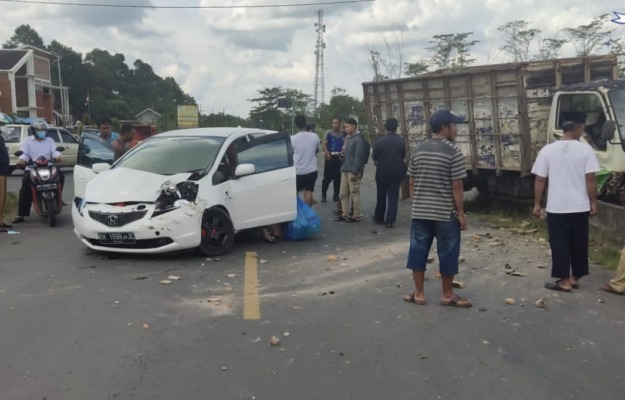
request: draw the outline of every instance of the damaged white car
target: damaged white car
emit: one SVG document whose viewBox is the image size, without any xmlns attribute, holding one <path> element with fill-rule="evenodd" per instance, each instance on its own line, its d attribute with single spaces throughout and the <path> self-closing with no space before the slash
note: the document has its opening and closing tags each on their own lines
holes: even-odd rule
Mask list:
<svg viewBox="0 0 625 400">
<path fill-rule="evenodd" d="M 77 163 L 74 172 L 75 196 L 72 206 L 72 216 L 76 235 L 87 246 L 98 251 L 132 253 L 161 253 L 187 249 L 198 248 L 207 256 L 222 255 L 231 249 L 237 231 L 295 220 L 297 213 L 296 206 L 295 173 L 290 137 L 284 133 L 243 128 L 198 128 L 161 133 L 144 141 L 113 163 L 113 151 L 110 145 L 95 135 L 82 134 Z"/>
</svg>

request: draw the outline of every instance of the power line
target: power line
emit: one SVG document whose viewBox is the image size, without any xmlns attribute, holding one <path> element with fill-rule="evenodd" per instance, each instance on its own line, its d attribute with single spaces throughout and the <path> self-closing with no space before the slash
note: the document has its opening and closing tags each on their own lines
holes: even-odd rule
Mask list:
<svg viewBox="0 0 625 400">
<path fill-rule="evenodd" d="M 78 2 L 41 1 L 35 0 L 0 0 L 2 2 L 47 5 L 73 6 L 96 7 L 119 8 L 163 9 L 231 9 L 266 8 L 291 7 L 318 6 L 325 6 L 346 4 L 374 2 L 378 0 L 338 0 L 326 2 L 315 2 L 296 4 L 292 3 L 282 4 L 248 5 L 226 5 L 204 6 L 168 6 L 146 5 L 109 4 L 82 3 Z"/>
</svg>

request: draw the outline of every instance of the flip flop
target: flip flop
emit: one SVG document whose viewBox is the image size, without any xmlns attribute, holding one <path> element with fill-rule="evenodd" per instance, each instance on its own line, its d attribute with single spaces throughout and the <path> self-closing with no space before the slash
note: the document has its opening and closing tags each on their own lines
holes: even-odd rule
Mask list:
<svg viewBox="0 0 625 400">
<path fill-rule="evenodd" d="M 415 298 L 414 292 L 409 295 L 403 296 L 403 301 L 419 305 L 426 305 L 426 300 L 420 300 Z"/>
<path fill-rule="evenodd" d="M 439 305 L 446 306 L 462 308 L 468 308 L 472 307 L 472 303 L 470 300 L 461 298 L 459 295 L 455 295 L 453 298 L 447 301 L 441 301 Z M 465 303 L 459 303 L 461 302 L 467 302 Z"/>
<path fill-rule="evenodd" d="M 625 293 L 619 292 L 617 291 L 608 284 L 604 284 L 600 286 L 600 289 L 606 292 L 618 295 L 622 295 Z"/>
<path fill-rule="evenodd" d="M 546 283 L 544 286 L 547 289 L 557 291 L 567 292 L 571 292 L 571 289 L 567 289 L 560 286 L 559 283 L 559 279 L 558 281 Z"/>
</svg>

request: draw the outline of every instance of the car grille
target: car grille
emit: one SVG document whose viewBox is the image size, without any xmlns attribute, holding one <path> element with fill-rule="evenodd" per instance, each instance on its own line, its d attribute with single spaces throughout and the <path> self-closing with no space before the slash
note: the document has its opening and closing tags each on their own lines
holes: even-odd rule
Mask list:
<svg viewBox="0 0 625 400">
<path fill-rule="evenodd" d="M 120 227 L 130 223 L 141 219 L 147 214 L 147 210 L 143 210 L 141 211 L 136 211 L 124 213 L 108 213 L 92 211 L 89 211 L 89 216 L 93 219 L 107 226 L 112 227 Z"/>
<path fill-rule="evenodd" d="M 86 240 L 95 246 L 114 248 L 133 249 L 150 249 L 162 247 L 169 244 L 173 243 L 173 240 L 171 238 L 161 237 L 163 238 L 147 239 L 137 240 L 136 243 L 130 244 L 108 244 L 110 243 L 102 244 L 99 239 L 94 239 L 86 238 Z"/>
</svg>

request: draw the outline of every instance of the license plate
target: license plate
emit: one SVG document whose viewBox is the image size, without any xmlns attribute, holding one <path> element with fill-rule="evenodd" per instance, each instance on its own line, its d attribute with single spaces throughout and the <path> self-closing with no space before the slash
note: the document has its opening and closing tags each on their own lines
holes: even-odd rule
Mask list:
<svg viewBox="0 0 625 400">
<path fill-rule="evenodd" d="M 135 235 L 131 232 L 125 232 L 121 233 L 98 233 L 98 237 L 101 244 L 132 244 L 136 243 Z"/>
<path fill-rule="evenodd" d="M 37 191 L 54 190 L 58 189 L 57 188 L 57 184 L 55 183 L 51 184 L 45 184 L 37 185 Z"/>
</svg>

